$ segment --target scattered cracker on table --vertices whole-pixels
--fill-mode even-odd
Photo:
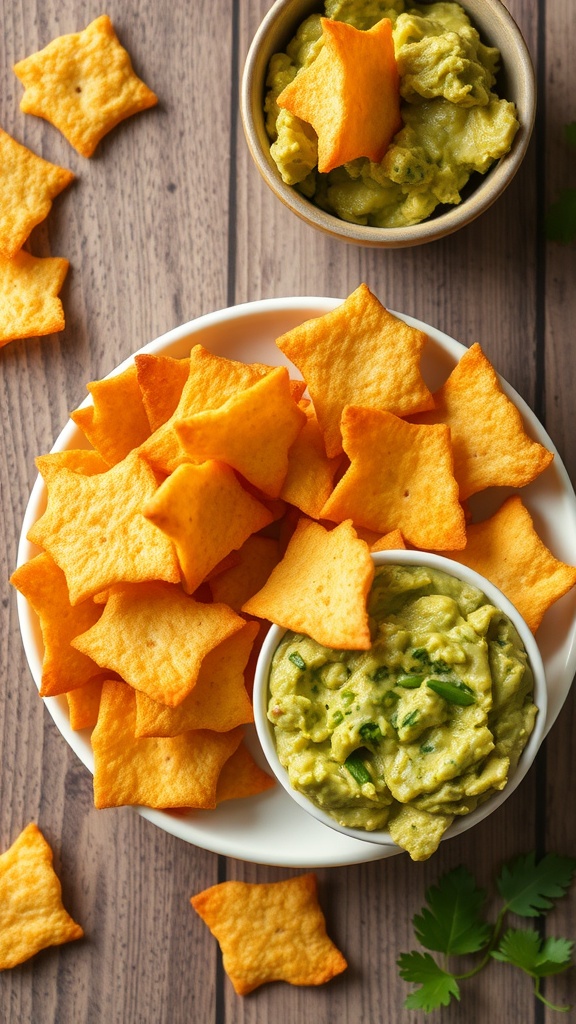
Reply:
[[[323,984],[346,969],[347,961],[327,935],[324,916],[318,902],[316,876],[311,872],[284,881],[269,883],[247,883],[239,881],[227,881],[211,887],[191,898],[191,904],[220,944],[224,967],[237,993],[243,996],[264,983],[281,980],[300,986]]]
[[[14,340],[51,334],[63,330],[65,326],[63,307],[58,295],[61,289],[69,267],[69,260],[59,257],[37,258],[21,249],[11,260],[0,254],[0,347]]]
[[[41,50],[18,62],[13,70],[26,89],[19,106],[22,111],[44,118],[58,128],[76,150],[84,157],[91,156],[102,137],[124,119],[158,103],[157,96],[134,73],[129,56],[118,40],[109,17],[102,15],[89,24],[83,31],[58,37]]]
[[[0,856],[0,970],[13,967],[25,961],[44,948],[65,943],[83,937],[83,930],[70,916],[63,907],[60,882],[54,871],[52,850],[35,823],[30,823],[8,850]]]
[[[72,172],[40,158],[0,129],[0,254],[10,260],[19,251],[34,227],[45,219],[49,212],[54,198],[75,178]]]

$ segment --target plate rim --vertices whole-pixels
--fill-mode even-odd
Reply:
[[[212,841],[203,834],[190,837],[181,824],[190,821],[161,810],[138,806],[133,809],[141,816],[166,832],[191,844],[220,855],[271,866],[299,868],[346,866],[379,860],[402,853],[398,847],[379,847],[371,842],[340,836],[327,826],[314,823],[331,836],[335,848],[331,857],[295,856],[281,850],[272,855],[259,848],[249,848],[229,840],[216,831]],[[221,308],[199,316],[164,333],[130,354],[101,379],[112,378],[132,365],[136,355],[161,353],[213,327],[232,322],[240,323],[246,318],[254,315],[265,316],[271,313],[303,312],[302,321],[330,312],[345,300],[339,297],[315,296],[285,296],[254,300]],[[528,429],[554,453],[553,465],[576,520],[576,495],[570,478],[557,449],[542,423],[521,395],[498,373],[501,387],[519,410]],[[75,731],[70,728],[66,694],[42,699],[64,740],[86,768],[93,774],[93,756],[89,741],[89,730]],[[17,607],[20,633],[28,665],[35,684],[39,690],[42,661],[33,634],[39,632],[36,614],[21,593],[17,591]],[[38,516],[37,508],[45,496],[45,485],[39,473],[31,490],[24,515],[17,551],[17,566],[29,560],[38,549],[27,538],[27,532]],[[468,347],[436,327],[407,314],[390,309],[391,313],[424,333],[457,363]],[[550,729],[568,696],[576,669],[576,638],[571,644],[564,674],[562,698],[556,707],[549,705],[544,738]],[[86,442],[73,420],[69,419],[52,444],[51,452],[73,447],[75,434]],[[79,407],[92,405],[92,397],[88,394]],[[310,816],[299,808],[303,820],[310,821]],[[269,799],[266,793],[251,800]],[[213,815],[215,811],[194,813]]]

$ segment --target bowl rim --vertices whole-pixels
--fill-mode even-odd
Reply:
[[[370,553],[375,566],[390,564],[417,565],[439,569],[481,590],[488,599],[509,617],[516,628],[524,645],[534,677],[534,702],[538,708],[534,728],[504,789],[494,794],[469,814],[457,817],[442,837],[442,841],[459,835],[482,821],[499,808],[515,790],[531,768],[545,735],[547,707],[547,690],[545,670],[537,642],[527,624],[510,600],[490,581],[474,570],[445,556],[430,552],[404,549],[394,549]],[[258,738],[270,769],[291,798],[308,813],[327,826],[345,835],[384,846],[398,847],[386,829],[370,831],[343,826],[304,795],[292,787],[286,769],[281,765],[273,736],[274,726],[267,718],[268,682],[272,658],[281,640],[289,630],[281,626],[272,625],[263,643],[256,666],[253,695],[254,721]]]
[[[320,7],[318,0],[276,0],[256,31],[245,60],[240,89],[240,113],[248,149],[262,178],[280,201],[307,224],[334,238],[368,247],[401,248],[438,240],[469,224],[489,208],[499,197],[515,176],[525,156],[534,126],[536,107],[536,79],[530,52],[518,25],[501,0],[482,0],[484,6],[489,7],[502,32],[507,33],[516,54],[515,66],[519,81],[515,101],[519,114],[520,125],[509,151],[490,168],[469,197],[442,213],[414,225],[396,228],[380,228],[348,222],[317,207],[292,187],[284,183],[270,155],[264,123],[263,101],[266,67],[275,47],[266,52],[266,45],[270,34],[279,22],[286,27],[290,24],[293,33],[306,15],[301,11],[301,6]],[[299,12],[292,23],[286,13],[293,6],[298,6]],[[474,6],[474,0],[462,0],[463,6],[471,2]],[[498,39],[490,39],[492,45],[498,45]]]

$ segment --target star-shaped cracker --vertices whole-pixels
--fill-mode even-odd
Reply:
[[[225,763],[218,779],[216,794],[217,804],[227,800],[243,798],[259,794],[275,786],[277,781],[258,766],[244,741]]]
[[[182,463],[191,461],[184,449],[174,428],[176,423],[208,409],[215,409],[240,392],[253,384],[271,369],[258,364],[247,364],[215,355],[199,344],[192,348],[188,364],[188,373],[176,407],[170,417],[159,425],[147,442],[142,445],[141,454],[156,471],[170,473]]]
[[[141,691],[136,692],[137,701],[136,736],[174,736],[193,729],[209,729],[220,733],[253,721],[252,706],[247,693],[244,678],[244,673],[259,627],[257,622],[247,622],[244,626],[206,654],[202,661],[196,683],[191,693],[176,707],[168,707],[153,700]]]
[[[285,367],[277,367],[255,383],[230,399],[216,409],[204,411],[175,424],[176,431],[185,450],[192,459],[199,461],[210,459],[219,460],[232,467],[266,495],[275,498],[279,495],[288,470],[288,452],[306,421],[306,414],[294,403],[288,372]]]
[[[242,545],[248,537],[270,523],[273,518],[267,508],[244,490],[232,469],[220,462],[206,461],[199,465],[181,465],[167,478],[144,508],[144,515],[174,542],[187,592],[192,593],[225,556]]]
[[[44,649],[40,695],[44,697],[57,695],[81,686],[94,677],[102,674],[100,668],[90,659],[73,648],[70,642],[76,636],[92,627],[102,614],[102,609],[89,599],[71,607],[64,574],[48,553],[42,553],[18,567],[9,580],[26,598],[39,617]]]
[[[94,727],[97,721],[104,679],[100,678],[91,680],[75,690],[67,692],[66,697],[68,705],[70,727],[75,731]]]
[[[145,353],[135,356],[138,383],[151,430],[154,431],[170,418],[177,407],[189,374],[189,358],[178,359],[165,355]]]
[[[278,96],[278,105],[312,126],[318,136],[318,168],[320,172],[327,172],[359,157],[366,157],[377,163],[382,160],[392,138],[401,129],[399,82],[390,19],[383,19],[367,31],[362,31],[345,22],[322,18],[323,46],[317,58],[307,67],[303,68]]]
[[[458,482],[461,501],[490,486],[521,487],[529,483],[545,469],[553,459],[553,453],[531,439],[525,431],[520,412],[502,390],[496,372],[477,342],[464,354],[444,385],[434,394],[435,410],[417,415],[412,421],[420,423],[445,423],[450,427],[454,458],[454,474]]]
[[[101,139],[122,120],[157,103],[157,96],[134,73],[129,56],[118,40],[109,17],[102,15],[89,24],[82,32],[57,37],[43,49],[18,62],[13,70],[26,89],[20,104],[20,110],[46,119],[59,129],[81,156],[90,157]]]
[[[415,547],[442,549],[464,547],[466,542],[464,513],[458,499],[458,486],[453,474],[453,461],[449,428],[444,425],[419,426],[405,421],[389,413],[350,406],[345,409],[342,419],[343,446],[352,463],[322,509],[322,517],[337,522],[350,518],[360,526],[382,534],[399,529],[407,542]]]
[[[61,886],[52,866],[53,858],[52,850],[35,823],[30,823],[8,850],[0,856],[0,971],[22,963],[44,948],[65,943],[83,937],[83,930],[70,916],[63,907],[61,896]]]
[[[104,613],[95,626],[73,639],[73,646],[90,657],[103,668],[117,673],[128,683],[161,703],[176,707],[191,692],[197,681],[203,658],[221,642],[243,627],[245,621],[231,609],[221,604],[203,604],[184,594],[181,588],[160,583],[141,583],[137,586],[120,586],[113,589],[105,605]]]
[[[478,571],[498,587],[518,609],[534,633],[537,629],[546,610],[576,584],[576,568],[557,560],[535,532],[531,516],[518,495],[511,495],[493,516],[486,520],[469,526],[467,532],[467,543],[464,551],[446,552],[450,557]]]
[[[180,572],[173,545],[168,538],[144,517],[141,510],[158,488],[153,470],[133,452],[123,461],[104,473],[88,477],[64,467],[46,481],[48,496],[47,509],[27,535],[32,542],[46,549],[65,573],[72,606],[116,583],[160,580],[175,583],[180,581]]]
[[[22,250],[10,260],[0,254],[0,348],[12,340],[46,335],[63,330],[65,325],[62,303],[58,297],[69,267],[69,260],[59,257],[37,258]]]
[[[70,417],[83,432],[89,441],[110,466],[122,461],[133,449],[141,445],[151,434],[147,415],[143,403],[138,381],[136,367],[132,365],[122,372],[109,378],[88,383],[87,389],[92,397],[92,404],[77,409],[71,412]]]
[[[243,611],[285,627],[308,635],[324,646],[342,649],[368,649],[371,643],[366,601],[374,577],[374,567],[366,544],[358,539],[350,522],[344,522],[330,532],[320,524],[303,517],[299,522],[282,559],[272,572],[264,587],[244,604]]]
[[[350,404],[391,412],[401,416],[433,408],[434,400],[420,373],[420,357],[427,337],[421,331],[409,326],[386,310],[365,284],[361,284],[340,306],[319,318],[309,320],[277,339],[276,344],[299,369],[307,383],[320,428],[323,432],[327,455],[332,458],[342,452],[340,420],[345,406]]]
[[[191,807],[208,809],[216,807],[216,787],[222,767],[242,741],[243,733],[241,728],[222,733],[200,730],[173,737],[135,738],[136,707],[134,691],[124,683],[108,681],[104,684],[97,723],[91,738],[94,755],[94,801],[97,808],[127,805],[141,805],[159,808],[174,808]]]
[[[212,578],[209,583],[213,600],[227,604],[239,613],[244,603],[263,587],[280,557],[278,540],[268,537],[255,535],[248,538],[238,552],[238,562]]]
[[[346,960],[327,935],[324,916],[318,902],[316,876],[310,873],[279,882],[265,883],[248,883],[240,881],[227,881],[211,887],[191,898],[191,904],[220,944],[224,967],[237,993],[244,995],[266,982],[282,980],[294,985],[318,985],[326,982],[347,968]]]
[[[281,497],[304,513],[312,518],[318,518],[322,509],[332,490],[334,478],[340,463],[339,457],[329,459],[326,455],[324,441],[313,406],[309,404],[305,409],[307,420],[288,453],[288,471],[281,490]]]
[[[7,258],[15,256],[35,226],[45,219],[49,212],[54,198],[73,181],[74,176],[72,172],[51,163],[37,156],[0,129],[0,254]]]

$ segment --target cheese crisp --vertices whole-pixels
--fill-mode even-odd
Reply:
[[[50,121],[82,156],[90,157],[101,139],[122,120],[157,103],[157,96],[134,73],[129,56],[118,40],[109,17],[102,14],[83,31],[56,38],[42,50],[18,62],[13,70],[26,89],[19,106],[23,112],[30,113]]]

